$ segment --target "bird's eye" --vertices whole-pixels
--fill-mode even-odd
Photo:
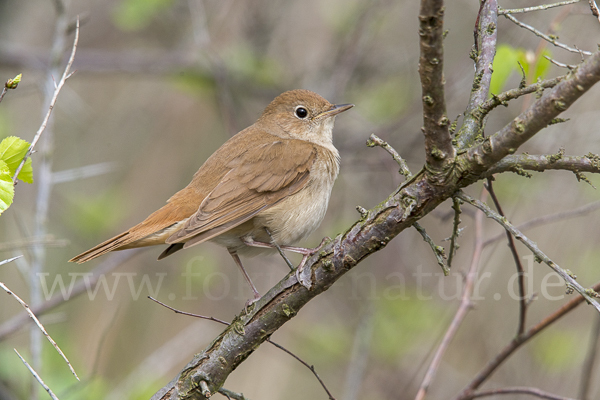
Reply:
[[[295,111],[295,115],[299,118],[301,119],[305,119],[308,115],[308,113],[307,109],[302,106],[298,106]]]

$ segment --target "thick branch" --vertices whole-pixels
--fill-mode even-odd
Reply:
[[[468,164],[476,167],[467,171],[469,175],[479,175],[506,156],[513,153],[524,143],[549,124],[560,114],[568,108],[600,79],[600,52],[596,52],[546,94],[498,132],[487,138],[478,146],[470,149],[462,156],[469,160]]]
[[[443,68],[443,19],[444,9],[442,0],[422,0],[419,18],[420,24],[419,32],[420,38],[420,51],[419,70],[422,88],[422,95],[424,122],[423,131],[425,138],[426,164],[435,173],[443,170],[446,159],[455,157],[455,151],[452,145],[449,129],[450,122],[446,114]]]
[[[483,119],[475,112],[487,99],[489,91],[492,73],[492,67],[496,49],[497,33],[497,0],[486,0],[481,3],[478,19],[478,23],[475,29],[475,47],[473,55],[476,63],[476,67],[471,94],[463,124],[457,136],[456,142],[459,149],[464,148],[472,144],[482,128],[482,123]]]

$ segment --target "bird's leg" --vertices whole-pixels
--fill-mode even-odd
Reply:
[[[241,270],[246,280],[250,286],[253,292],[254,296],[253,300],[250,301],[248,305],[253,303],[262,297],[260,295],[243,266],[239,257],[235,251],[229,251],[229,252],[235,262]]]
[[[294,267],[281,248],[275,241],[270,231],[265,227],[264,229],[269,236],[271,240],[271,242],[276,248],[290,269],[290,270],[294,271]]]
[[[322,242],[318,246],[314,248],[305,248],[292,246],[282,245],[278,245],[274,243],[270,243],[260,242],[256,241],[250,237],[245,237],[241,239],[247,246],[263,248],[276,248],[283,254],[282,250],[286,250],[294,252],[303,255],[302,261],[300,263],[297,268],[297,272],[301,272],[308,258],[317,252],[323,245],[327,241],[331,239],[328,237],[323,238]],[[289,262],[287,258],[285,262]],[[290,265],[291,263],[287,264]]]

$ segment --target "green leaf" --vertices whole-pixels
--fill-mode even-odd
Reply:
[[[493,64],[493,72],[490,87],[490,94],[497,94],[501,93],[509,77],[515,70],[520,69],[518,66],[518,62],[523,52],[523,51],[506,44],[500,44],[497,49]]]
[[[11,176],[10,170],[7,164],[2,160],[0,160],[0,214],[3,212],[12,204],[14,195],[14,187]]]
[[[8,167],[10,176],[13,176],[30,146],[30,144],[26,141],[14,136],[8,136],[0,142],[0,160],[4,161]],[[19,175],[19,179],[27,183],[33,183],[33,176],[31,162],[29,158],[26,162]]]

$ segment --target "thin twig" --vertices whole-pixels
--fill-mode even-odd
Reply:
[[[176,313],[176,314],[180,314],[189,316],[197,318],[204,319],[212,321],[228,326],[231,324],[227,322],[213,317],[205,316],[197,314],[187,312],[176,309],[156,299],[151,296],[148,296],[149,299],[170,310]]]
[[[589,349],[586,354],[586,359],[583,366],[581,376],[581,384],[579,396],[582,400],[587,400],[592,398],[589,395],[591,384],[596,380],[591,377],[595,377],[594,370],[595,370],[594,366],[600,347],[600,316],[596,316],[594,320],[594,325],[590,337]]]
[[[526,321],[527,303],[525,289],[524,274],[524,270],[517,250],[515,244],[513,236],[507,230],[505,231],[510,250],[514,260],[518,275],[518,279],[517,279],[519,291],[519,321],[517,331],[517,335],[524,333]],[[497,197],[493,189],[492,178],[488,178],[486,187],[495,206],[500,216],[505,217],[504,213]]]
[[[274,342],[270,339],[265,340],[270,343],[274,346],[285,352],[290,355],[301,363],[309,369],[313,374],[319,382],[325,391],[328,395],[330,400],[335,400],[331,393],[318,374],[313,366],[307,363],[290,351],[284,347]],[[230,323],[213,317],[200,315],[187,312],[176,309],[150,296],[148,296],[149,299],[170,310],[178,314],[180,314],[198,318],[212,321],[229,326]]]
[[[597,201],[572,210],[557,213],[534,218],[516,227],[521,231],[522,231],[549,224],[559,221],[576,217],[584,216],[599,209],[600,209],[600,201]],[[504,237],[504,232],[488,239],[484,243],[485,247]]]
[[[499,15],[525,13],[533,11],[538,11],[545,10],[557,7],[578,3],[581,0],[568,0],[564,1],[550,4],[545,4],[537,6],[521,8],[513,9],[499,9],[498,12]]]
[[[478,392],[472,395],[470,399],[492,396],[499,395],[504,395],[527,394],[532,395],[532,396],[547,400],[576,400],[571,398],[555,395],[551,393],[546,392],[536,388],[530,387],[505,387],[507,388],[493,389]]]
[[[66,362],[73,375],[79,380],[78,376],[71,364],[60,348],[48,333],[44,327],[34,314],[30,309],[28,305],[18,296],[13,292],[2,282],[0,282],[0,288],[5,289],[6,293],[14,297],[25,309],[29,315],[49,341]]]
[[[435,244],[433,240],[427,233],[425,230],[419,223],[415,222],[413,225],[417,231],[421,234],[423,240],[429,244],[436,258],[438,264],[442,269],[445,276],[449,276],[449,269],[445,261],[445,252],[443,247]]]
[[[477,272],[483,249],[483,213],[477,213],[475,217],[475,244],[470,266],[467,272],[465,279],[460,305],[441,342],[436,351],[424,377],[417,394],[414,400],[423,400],[425,397],[430,386],[434,379],[444,354],[459,328],[467,313],[472,308],[471,297],[477,277]],[[487,191],[482,192],[482,200],[485,200]]]
[[[462,202],[458,198],[452,197],[453,202],[452,209],[454,210],[453,229],[452,234],[450,238],[450,246],[448,258],[448,268],[451,268],[453,259],[456,252],[458,248],[457,240],[460,234],[461,229],[460,228],[461,219],[460,218],[461,210],[460,206]]]
[[[583,296],[577,296],[564,305],[556,311],[539,322],[524,333],[516,337],[495,356],[488,363],[463,390],[456,398],[456,400],[465,400],[472,399],[475,390],[480,386],[495,372],[497,368],[521,346],[537,334],[584,302]],[[592,288],[597,291],[600,290],[600,283],[596,283]]]
[[[584,297],[596,310],[600,312],[600,304],[594,299],[599,295],[592,289],[585,289],[577,282],[571,274],[563,269],[549,258],[546,254],[542,252],[534,242],[529,239],[504,218],[499,215],[492,210],[484,203],[460,191],[457,195],[458,197],[483,211],[488,217],[493,219],[501,225],[533,252],[536,258],[544,262],[560,276],[565,280],[567,287],[567,291],[574,289]]]
[[[250,400],[246,397],[245,397],[243,393],[237,393],[224,388],[219,388],[218,392],[229,399],[240,400]]]
[[[14,350],[18,356],[24,364],[27,367],[34,377],[40,384],[50,396],[53,400],[59,400],[58,398],[44,382],[41,378],[36,372],[25,360],[19,353],[15,348]]]
[[[11,258],[0,261],[0,266],[11,262],[24,256],[20,255]]]
[[[68,296],[63,296],[62,293],[57,294],[48,300],[36,306],[31,306],[31,311],[37,315],[41,315],[57,307],[65,302],[78,296],[84,293],[96,284],[100,276],[104,275],[121,265],[133,256],[141,251],[141,249],[134,249],[127,252],[122,252],[116,253],[91,271],[88,276],[77,281],[74,285]],[[27,312],[23,312],[14,316],[0,325],[0,341],[17,331],[31,321]]]
[[[77,18],[75,33],[75,38],[74,38],[72,51],[62,76],[55,89],[46,114],[41,125],[36,133],[26,154],[15,172],[13,180],[13,185],[16,185],[18,176],[25,163],[32,153],[35,146],[46,128],[60,91],[68,78],[72,77],[71,68],[73,63],[77,48],[79,37],[79,18]]]
[[[310,365],[290,351],[282,346],[274,342],[269,339],[267,341],[276,347],[285,352],[294,358],[309,369],[313,374],[319,382],[328,395],[330,400],[335,400],[335,399],[322,380],[316,371],[313,365]]]
[[[366,143],[368,147],[378,146],[382,148],[389,153],[396,162],[400,167],[399,173],[404,176],[408,179],[412,175],[406,163],[403,158],[399,155],[397,151],[385,141],[384,141],[375,134],[371,134],[369,138]]]
[[[552,79],[545,80],[523,87],[516,88],[509,90],[497,95],[493,94],[491,98],[482,104],[480,108],[475,111],[478,119],[481,120],[491,111],[499,105],[508,106],[508,101],[509,101],[534,92],[539,93],[545,89],[554,87],[561,81],[566,78],[566,74]]]
[[[546,55],[544,55],[544,59],[545,58],[553,64],[557,66],[562,68],[566,68],[570,70],[572,70],[577,67],[576,66],[576,65],[565,64],[553,59],[550,57]]]
[[[551,36],[547,35],[533,27],[518,20],[510,14],[504,14],[505,17],[513,22],[519,26],[530,31],[539,37],[554,45],[555,46],[574,53],[583,54],[590,56],[593,53],[586,51],[569,46],[560,42]]]

